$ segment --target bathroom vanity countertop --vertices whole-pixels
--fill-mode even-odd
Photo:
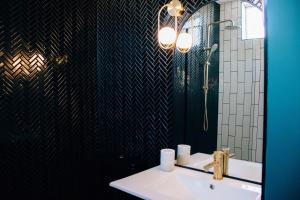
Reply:
[[[154,187],[155,187],[155,185],[163,180],[168,179],[174,172],[179,170],[183,170],[183,168],[177,167],[171,172],[165,172],[160,170],[158,165],[157,167],[152,168],[141,172],[122,179],[115,181],[114,181],[109,184],[110,186],[118,189],[143,199],[161,199],[162,194],[158,195],[152,192],[149,188]],[[165,199],[167,199],[167,196],[165,196]]]
[[[257,185],[227,178],[220,181],[213,180],[213,175],[179,167],[175,167],[173,171],[169,172],[165,172],[160,170],[159,166],[152,168],[144,171],[119,180],[111,182],[110,186],[143,199],[160,200],[202,200],[209,198],[212,200],[216,200],[222,198],[224,200],[241,200],[239,199],[248,200],[255,200],[260,199],[261,187]],[[215,188],[219,189],[214,190]]]

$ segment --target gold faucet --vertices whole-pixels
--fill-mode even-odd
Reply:
[[[216,180],[222,180],[224,175],[228,175],[229,158],[234,156],[234,154],[230,154],[230,152],[229,148],[226,148],[221,151],[215,151],[213,155],[214,159],[214,161],[208,164],[203,167],[205,171],[207,171],[211,168],[213,167],[214,169],[214,177],[212,177]]]
[[[229,164],[229,158],[231,158],[235,156],[235,154],[231,153],[230,152],[230,148],[224,148],[223,150],[222,148],[223,154],[223,175],[224,175],[228,176]]]

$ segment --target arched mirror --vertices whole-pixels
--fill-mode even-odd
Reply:
[[[177,51],[173,59],[175,86],[175,122],[176,142],[191,145],[192,149],[192,155],[189,163],[182,166],[203,170],[205,165],[212,161],[212,153],[217,150],[230,148],[229,176],[236,177],[259,183],[262,177],[263,145],[264,138],[263,133],[264,109],[264,22],[262,10],[249,3],[237,0],[222,0],[205,5],[193,14],[185,23],[181,31],[193,34],[193,46],[189,53],[183,54]]]

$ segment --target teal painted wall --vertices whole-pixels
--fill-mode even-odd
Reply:
[[[300,0],[268,0],[267,5],[268,51],[267,55],[268,67],[268,107],[266,165],[266,173],[265,200],[288,199],[286,200],[300,199],[300,106]]]

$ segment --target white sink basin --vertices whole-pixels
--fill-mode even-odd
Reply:
[[[262,164],[260,163],[251,162],[247,161],[234,159],[230,158],[229,161],[229,170],[228,172],[230,176],[236,177],[253,181],[257,182],[261,182],[262,180]],[[203,170],[203,166],[213,161],[213,157],[211,155],[200,153],[196,153],[191,156],[191,160],[189,164],[185,166],[187,166],[192,168],[201,169]],[[214,169],[209,170],[212,172],[213,170]]]
[[[213,180],[213,175],[177,167],[171,172],[162,172],[159,167],[155,167],[137,174],[110,183],[111,186],[144,199],[161,200],[208,200],[206,199],[215,200],[259,200],[261,195],[261,189],[260,185],[253,184],[227,178],[220,181]]]
[[[202,176],[200,181],[199,178],[201,177],[192,177],[184,175],[180,175],[178,178],[188,192],[190,197],[187,199],[196,200],[203,200],[207,199],[212,200],[221,200],[219,199],[228,200],[254,200],[260,199],[260,188],[251,186],[246,184],[245,185],[232,182],[228,182],[228,180],[224,181],[214,181],[210,179],[212,177],[206,177],[209,175],[201,173]]]

